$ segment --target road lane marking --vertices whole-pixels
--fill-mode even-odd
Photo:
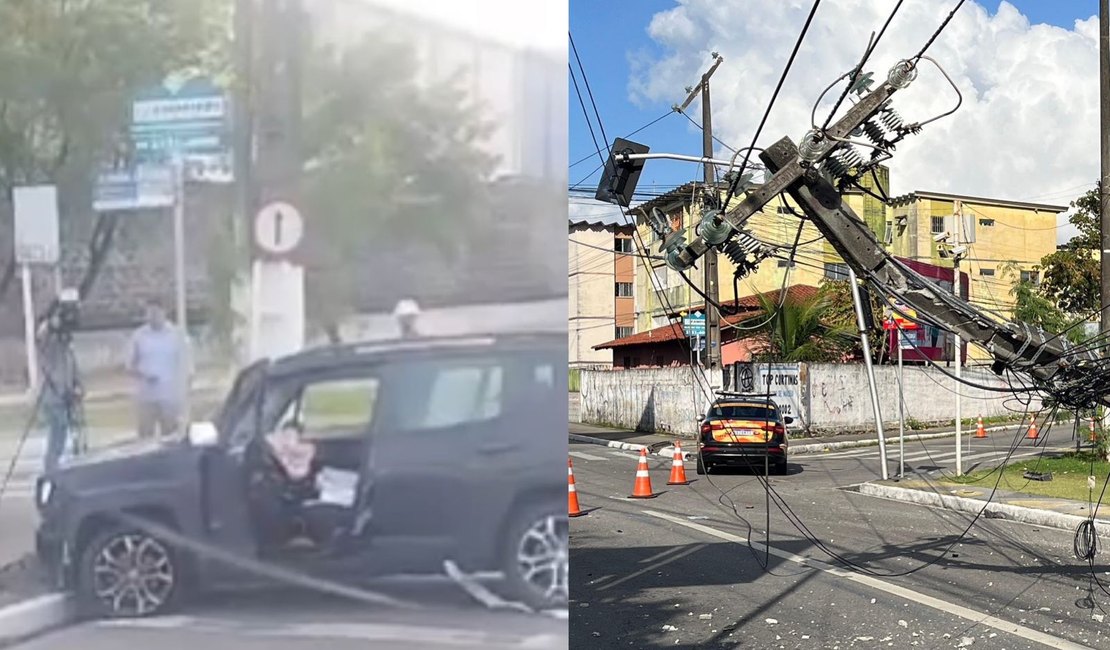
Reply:
[[[615,452],[609,452],[611,456],[615,456],[633,459],[638,461],[642,457],[638,454],[636,454],[625,452],[613,451]],[[654,459],[649,458],[649,462]]]
[[[840,569],[821,561],[800,556],[770,547],[769,553],[785,560],[855,582],[928,607],[1050,647],[1066,650],[1092,650],[1085,646],[969,608],[947,602],[877,578]],[[699,531],[707,535],[738,544],[749,544],[746,538],[699,524],[668,514],[650,510],[642,510],[645,514]]]
[[[603,461],[608,460],[607,458],[586,453],[585,452],[571,451],[569,455],[583,460],[592,461]]]
[[[646,567],[633,573],[598,587],[596,591],[603,591],[619,585],[645,574],[658,569],[668,564],[705,548],[708,544],[697,544],[681,552],[673,554],[669,557],[655,564]]]

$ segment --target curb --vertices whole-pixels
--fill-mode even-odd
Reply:
[[[649,455],[653,455],[673,458],[673,445],[663,442],[665,446],[656,451],[651,450],[654,445],[645,445],[633,443],[623,443],[581,434],[569,433],[569,439],[574,441],[605,446],[611,448],[637,452],[643,449],[648,449]],[[848,441],[793,445],[788,446],[788,454],[811,454],[834,450],[878,446],[878,439],[865,439]],[[904,437],[905,442],[919,441],[955,437],[955,431],[930,434],[921,434]],[[1007,430],[1010,426],[997,426],[983,429],[987,431]],[[899,442],[900,437],[886,438],[887,444],[895,444]],[[690,460],[694,452],[683,452],[684,460]]]
[[[981,511],[994,518],[1066,530],[1073,530],[1087,518],[1079,516],[1038,509],[941,494],[922,490],[869,483],[864,483],[858,486],[860,494],[956,511],[976,515]],[[1110,533],[1110,521],[1096,519],[1096,528],[1100,534]]]
[[[878,440],[873,438],[859,440],[797,445],[791,445],[788,450],[792,454],[804,454],[863,447],[878,446]],[[909,435],[903,438],[899,437],[885,437],[886,444],[897,444],[901,438],[907,442],[911,442],[947,438],[955,437],[955,431],[937,433]],[[984,431],[997,431],[1009,429],[1012,425],[984,427]],[[965,431],[962,433],[971,433],[971,431]]]
[[[49,594],[0,608],[0,646],[7,646],[69,624],[76,620],[76,607],[71,597],[64,594]]]

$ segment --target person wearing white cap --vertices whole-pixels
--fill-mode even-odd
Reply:
[[[420,313],[419,307],[414,300],[406,298],[401,300],[395,308],[393,315],[397,320],[401,329],[401,338],[414,338],[419,336],[415,326],[415,322]]]

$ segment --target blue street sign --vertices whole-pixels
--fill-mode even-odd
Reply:
[[[701,313],[695,313],[685,317],[682,324],[685,332],[688,337],[702,336],[706,335],[705,315]]]
[[[165,86],[149,89],[139,94],[132,103],[131,136],[139,158],[147,161],[164,159],[174,152],[185,154],[217,154],[228,150],[228,122],[230,103],[225,92],[207,79],[195,77],[175,90]]]

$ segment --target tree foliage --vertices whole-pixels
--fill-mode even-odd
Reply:
[[[1015,262],[1009,262],[999,266],[1003,276],[1013,283],[1010,294],[1016,301],[1011,315],[1016,321],[1039,327],[1051,334],[1065,332],[1068,339],[1076,343],[1082,342],[1085,336],[1078,324],[1082,319],[1078,318],[1070,318],[1051,300],[1042,295],[1030,280],[1020,280],[1019,267]]]
[[[468,105],[463,92],[447,82],[424,88],[417,84],[416,58],[410,47],[390,41],[386,34],[371,34],[352,47],[339,51],[328,48],[311,49],[306,63],[304,125],[306,172],[304,179],[305,208],[312,217],[318,238],[314,247],[318,254],[310,276],[309,311],[317,325],[328,327],[347,315],[356,302],[357,266],[369,249],[380,249],[383,241],[393,248],[430,246],[449,263],[464,253],[467,232],[491,224],[488,182],[495,160],[478,145],[492,127],[481,120],[480,107]]]
[[[18,184],[49,182],[60,184],[63,193],[90,178],[98,165],[109,161],[121,148],[121,137],[127,125],[131,98],[138,89],[161,83],[168,74],[188,68],[208,66],[219,59],[227,38],[228,3],[220,0],[7,0],[0,2],[0,23],[4,28],[4,38],[0,40],[0,189],[7,190]],[[88,210],[87,196],[61,196],[64,214],[66,205]]]
[[[1040,266],[1044,272],[1038,292],[1068,314],[1086,314],[1099,308],[1100,266],[1098,255],[1100,237],[1099,214],[1099,188],[1095,187],[1070,204],[1076,209],[1069,221],[1078,228],[1079,232],[1058,250],[1042,259]]]
[[[768,294],[756,294],[762,308],[757,314],[740,322],[741,327],[753,328],[745,333],[747,337],[760,337],[765,343],[764,349],[755,355],[760,361],[783,362],[826,362],[840,360],[852,349],[855,340],[852,328],[832,323],[836,315],[833,311],[834,297],[830,290],[824,288],[811,298],[798,298],[788,297],[780,304]]]

